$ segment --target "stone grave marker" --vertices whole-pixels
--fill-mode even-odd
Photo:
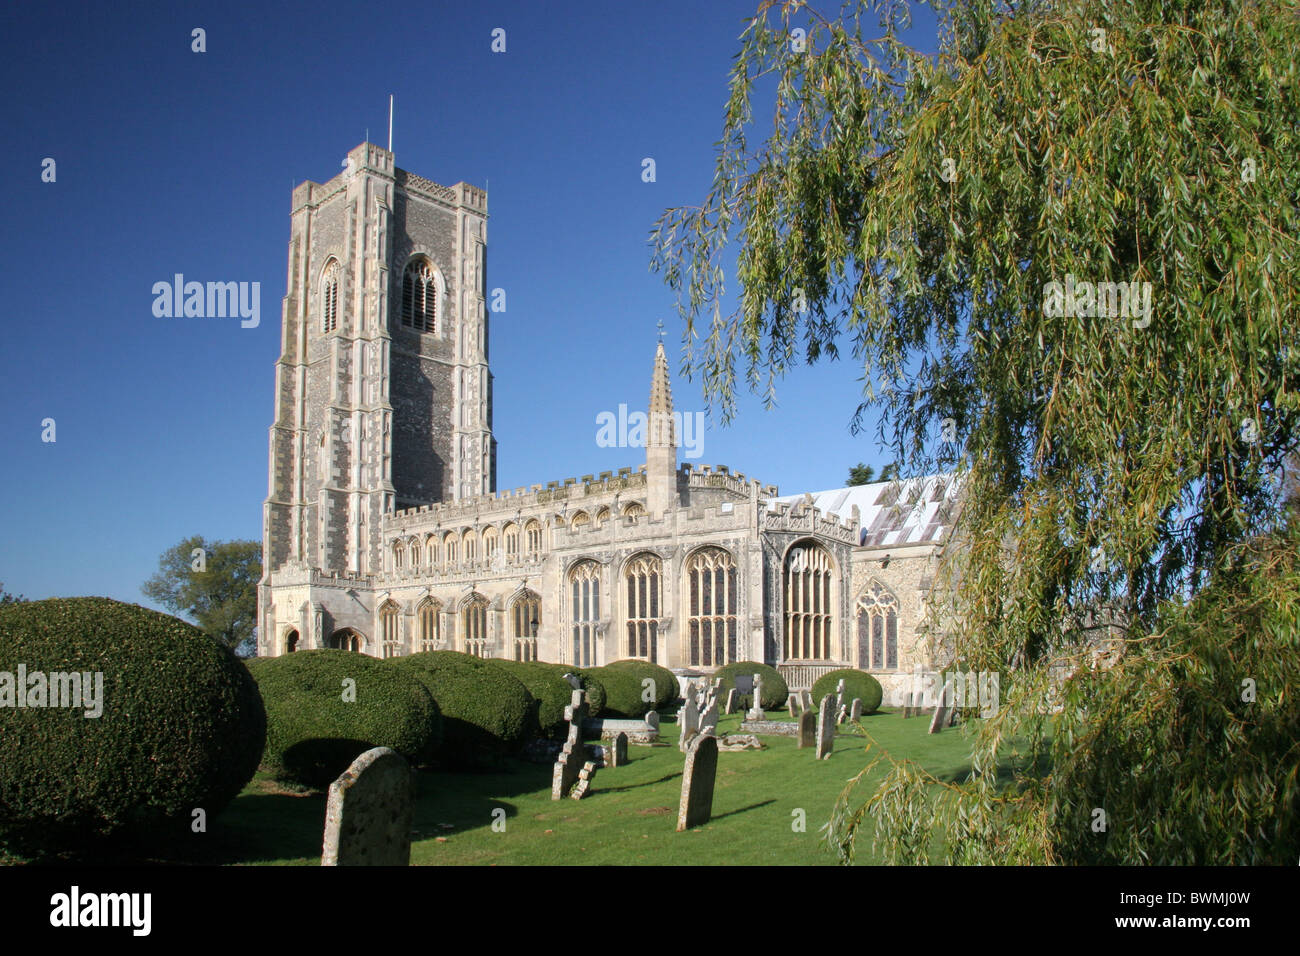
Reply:
[[[948,702],[952,700],[952,685],[950,681],[944,685],[936,703],[929,729],[930,734],[938,734],[949,719],[951,708]]]
[[[660,721],[657,711],[651,709],[645,716],[644,721],[656,735],[659,733]]]
[[[724,713],[729,715],[735,713],[737,704],[736,703],[738,695],[738,690],[734,687],[728,690],[725,706]]]
[[[597,767],[595,762],[587,761],[579,772],[578,779],[573,788],[570,794],[571,798],[579,800],[586,796],[590,789],[591,782],[596,772]]]
[[[817,740],[816,729],[816,716],[808,709],[800,714],[798,720],[798,748],[815,747]]]
[[[765,719],[765,714],[762,708],[761,698],[762,690],[762,680],[761,675],[756,673],[753,677],[752,704],[751,708],[746,715],[746,719],[752,721],[761,721]]]
[[[628,751],[628,738],[626,733],[620,731],[614,738],[606,750],[606,766],[611,767],[620,767],[625,765],[629,762]]]
[[[903,718],[906,719],[913,716],[913,707],[914,695],[912,691],[908,691],[905,696],[902,714]]]
[[[846,703],[840,703],[836,712],[836,725],[843,723],[846,719],[848,714],[848,708]]]
[[[861,720],[863,709],[861,698],[854,698],[851,705],[849,713],[850,720],[857,722]]]
[[[813,712],[813,704],[811,694],[809,690],[803,690],[801,693],[801,708],[805,711]]]
[[[699,733],[712,735],[716,736],[716,731],[718,719],[718,704],[716,698],[709,701],[707,708],[703,712],[700,717]]]
[[[583,689],[571,689],[571,703],[565,709],[564,715],[569,724],[568,736],[553,768],[552,799],[557,801],[568,795],[578,780],[582,764],[585,759],[585,748],[582,741],[582,724],[587,714],[588,707]]]
[[[712,804],[718,757],[718,742],[714,736],[696,735],[687,751],[684,769],[677,827],[678,832],[707,823],[711,817]]]
[[[410,843],[415,787],[411,771],[405,758],[388,748],[379,746],[362,754],[329,786],[321,866],[358,865],[383,866],[408,866],[410,861]]]
[[[835,729],[836,698],[834,694],[827,694],[822,700],[817,720],[817,730],[816,753],[817,759],[823,759],[829,756],[833,750],[833,744]]]
[[[699,733],[700,721],[698,706],[693,695],[688,695],[685,703],[678,713],[678,721],[680,734],[679,739],[679,748],[685,753],[692,737]]]
[[[791,694],[788,698],[787,702],[789,715],[793,718],[797,718],[799,714],[796,702],[796,698],[794,694]]]

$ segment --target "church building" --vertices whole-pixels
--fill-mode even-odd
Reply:
[[[487,193],[463,182],[447,188],[398,168],[390,151],[366,142],[349,152],[344,170],[324,185],[307,181],[294,189],[274,422],[271,428],[258,617],[259,655],[274,656],[298,649],[332,647],[385,657],[446,648],[481,656],[593,666],[633,657],[703,674],[732,661],[755,660],[777,667],[793,690],[805,688],[826,671],[851,666],[875,673],[890,697],[914,665],[928,666],[935,655],[923,626],[928,594],[955,515],[958,482],[941,475],[789,496],[727,467],[680,465],[667,358],[660,342],[649,370],[645,459],[614,471],[497,491],[485,271]]]

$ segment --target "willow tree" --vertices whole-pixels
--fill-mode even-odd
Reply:
[[[1001,674],[1002,707],[973,733],[970,778],[935,782],[909,761],[885,753],[886,776],[875,792],[846,791],[827,832],[846,859],[868,834],[888,861],[921,861],[937,853],[962,861],[1246,862],[1300,857],[1296,772],[1300,711],[1288,697],[1299,684],[1296,536],[1279,543],[1279,474],[1296,445],[1300,348],[1297,324],[1297,123],[1300,116],[1300,12],[1287,0],[970,3],[939,3],[937,52],[925,53],[900,39],[911,17],[906,3],[872,3],[829,18],[796,2],[763,4],[740,38],[712,185],[702,205],[668,210],[655,227],[652,266],[665,274],[685,322],[685,366],[726,420],[734,415],[739,359],[748,388],[772,398],[777,380],[799,362],[850,353],[865,373],[854,429],[877,415],[879,432],[906,475],[953,468],[963,473],[963,505],[935,621],[965,665]],[[1102,621],[1120,640],[1100,665],[1088,626]],[[773,122],[750,146],[756,103]],[[728,270],[739,279],[734,299],[723,295]]]

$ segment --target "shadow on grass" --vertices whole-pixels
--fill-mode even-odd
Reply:
[[[655,780],[619,787],[599,787],[600,792],[613,793],[619,793],[633,790],[648,786],[652,786],[663,783],[682,776],[681,772],[675,772],[666,775]]]
[[[724,813],[711,815],[711,820],[717,820],[754,810],[776,803],[778,801],[770,799],[741,808]]]

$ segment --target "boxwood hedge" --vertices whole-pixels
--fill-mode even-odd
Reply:
[[[757,673],[762,676],[762,707],[766,710],[774,710],[785,706],[789,695],[788,686],[777,670],[768,665],[751,661],[744,661],[728,664],[718,669],[709,680],[721,678],[722,682],[719,693],[721,700],[725,702],[728,691],[735,686],[736,675],[751,675]],[[749,694],[742,696],[748,706]]]
[[[510,660],[490,659],[490,663],[504,669],[522,683],[529,692],[531,699],[529,733],[555,739],[563,739],[567,734],[567,723],[564,719],[564,711],[571,699],[571,686],[552,665],[540,662],[522,662]]]
[[[646,688],[644,681],[648,679],[654,682],[655,699],[653,703],[653,709],[662,711],[678,697],[678,683],[675,675],[668,669],[656,664],[637,659],[628,659],[610,663],[606,667],[632,672],[642,688]]]
[[[516,752],[526,740],[533,700],[524,684],[504,669],[485,660],[457,651],[431,651],[389,659],[384,665],[421,681],[437,703],[442,715],[444,735],[441,757],[451,764],[473,765],[485,757],[494,757]]]
[[[29,852],[73,848],[98,835],[188,832],[194,809],[202,808],[210,819],[241,791],[256,771],[266,734],[266,715],[255,685],[230,649],[181,619],[100,596],[19,603],[0,607],[0,841]],[[60,674],[96,675],[79,688]],[[18,686],[19,668],[25,672],[24,686]],[[29,706],[16,707],[21,692]]]
[[[359,755],[372,747],[386,746],[416,762],[432,759],[438,751],[444,729],[438,707],[425,687],[411,676],[385,667],[384,662],[364,654],[334,649],[313,649],[249,662],[249,668],[262,694],[268,717],[267,743],[262,766],[278,778],[320,788],[327,787]]]
[[[875,712],[881,704],[883,691],[879,682],[870,674],[861,670],[844,668],[832,671],[824,675],[815,682],[811,692],[814,704],[819,706],[822,700],[827,694],[834,693],[840,679],[845,680],[845,698],[840,703],[848,706],[854,698],[861,698],[863,713],[868,714]]]
[[[613,718],[636,719],[644,716],[654,706],[649,702],[642,700],[642,686],[638,677],[632,670],[607,667],[585,669],[581,674],[594,676],[604,686],[605,698],[602,715]]]

